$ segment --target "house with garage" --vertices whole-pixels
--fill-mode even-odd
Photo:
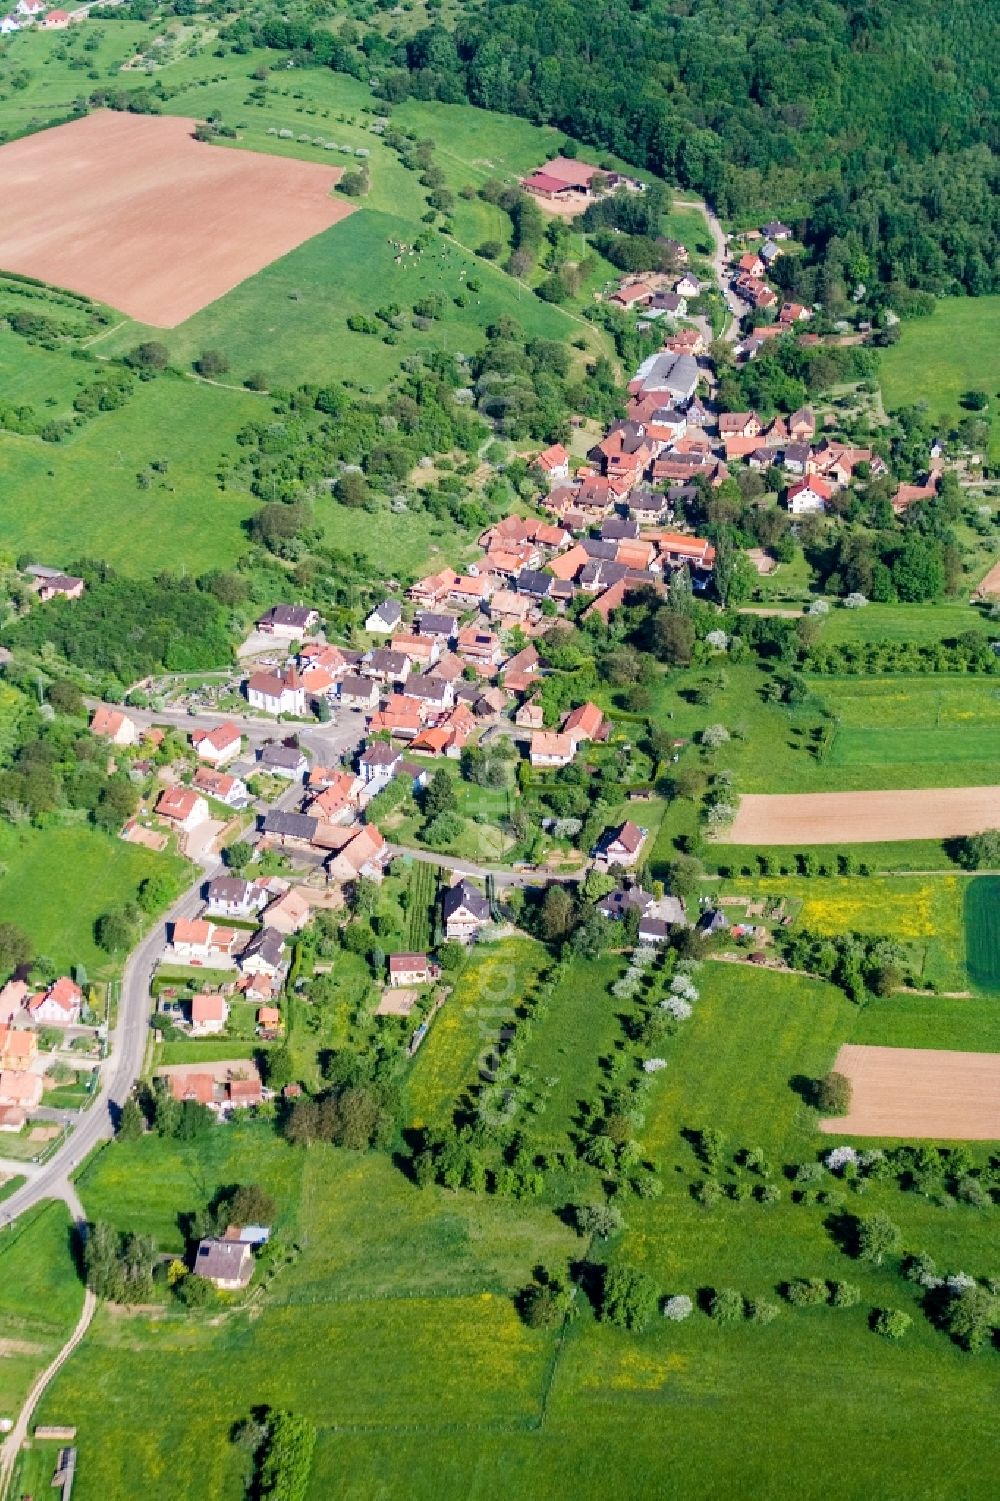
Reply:
[[[359,756],[359,772],[366,786],[376,783],[387,784],[402,764],[402,752],[383,740],[373,740]]]
[[[238,936],[234,930],[216,925],[203,918],[193,919],[177,918],[170,926],[169,958],[177,962],[197,967],[224,968],[232,967],[235,962],[234,955]]]

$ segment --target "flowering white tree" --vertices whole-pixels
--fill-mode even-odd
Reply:
[[[844,1145],[835,1148],[828,1153],[825,1159],[825,1163],[830,1172],[841,1173],[846,1166],[856,1164],[858,1160],[858,1153],[852,1146]]]
[[[675,996],[682,997],[688,1001],[693,1002],[698,1000],[700,995],[699,991],[687,975],[677,974],[670,984],[670,992]]]
[[[728,647],[728,638],[727,634],[724,630],[719,629],[708,632],[705,638],[707,644],[714,650],[720,652],[725,652]]]
[[[729,741],[730,737],[728,729],[723,724],[712,724],[705,727],[701,735],[701,743],[710,749],[718,748]]]
[[[844,607],[850,609],[860,609],[866,607],[868,603],[868,599],[863,593],[857,592],[852,592],[845,597],[844,602]]]
[[[810,603],[807,609],[807,614],[814,617],[821,617],[827,615],[830,610],[830,606],[827,600],[821,599],[816,599]]]
[[[667,1298],[663,1306],[663,1316],[672,1321],[679,1322],[687,1318],[693,1310],[693,1301],[688,1295],[679,1294]]]
[[[644,1060],[643,1067],[644,1071],[648,1074],[653,1074],[659,1072],[667,1067],[667,1061],[662,1058],[656,1057]]]
[[[687,1020],[692,1014],[693,1008],[689,1002],[678,996],[671,996],[660,1002],[660,1008],[676,1020]]]

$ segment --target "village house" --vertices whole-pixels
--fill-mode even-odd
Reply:
[[[453,569],[446,567],[435,574],[416,582],[408,591],[408,598],[418,605],[433,608],[448,597],[459,577]]]
[[[454,684],[446,679],[432,675],[412,677],[407,684],[407,697],[416,701],[425,719],[433,714],[446,712],[454,705],[455,697]]]
[[[0,1107],[14,1107],[23,1111],[28,1111],[36,1108],[41,1104],[43,1092],[43,1080],[41,1075],[30,1071],[19,1071],[0,1069]]]
[[[789,438],[796,443],[810,443],[814,437],[816,430],[816,415],[810,407],[804,407],[793,412],[787,422]]]
[[[410,986],[427,986],[440,972],[438,967],[430,962],[426,953],[411,953],[392,953],[388,959],[388,971],[390,987],[395,988]]]
[[[783,241],[791,238],[792,230],[786,225],[780,221],[771,221],[761,227],[761,233],[764,238],[774,241]]]
[[[618,827],[607,831],[601,838],[595,848],[594,853],[596,863],[604,868],[633,866],[637,863],[648,836],[648,831],[639,827],[633,821],[627,820]]]
[[[4,1023],[0,1023],[0,1071],[7,1070],[15,1072],[23,1072],[29,1070],[37,1054],[37,1034],[29,1029],[15,1029]]]
[[[0,21],[0,35],[6,35],[18,32],[21,28],[21,20],[15,14],[7,14]],[[0,1129],[13,1129],[7,1126],[0,1122]]]
[[[280,847],[308,847],[312,845],[319,828],[319,819],[314,816],[286,811],[278,808],[269,808],[261,819],[261,833],[269,842]]]
[[[544,726],[543,710],[541,704],[536,701],[526,701],[515,713],[514,722],[517,727],[529,730],[542,730]]]
[[[654,288],[647,283],[640,281],[624,282],[608,299],[611,304],[619,308],[627,310],[648,305],[654,297]]]
[[[31,996],[31,990],[28,984],[22,980],[13,979],[7,982],[0,991],[0,1024],[9,1024],[26,1005]]]
[[[390,647],[394,652],[406,655],[410,660],[412,665],[417,665],[424,668],[434,665],[441,655],[441,644],[438,638],[431,636],[421,636],[417,634],[395,634],[390,641]]]
[[[308,897],[302,891],[293,887],[277,897],[267,908],[263,920],[267,926],[286,936],[299,932],[308,922],[311,914],[311,907]]]
[[[41,30],[48,30],[65,29],[70,25],[73,18],[68,12],[57,8],[45,15],[40,24]]]
[[[382,740],[373,740],[359,756],[359,773],[367,786],[375,782],[386,784],[394,775],[402,762],[402,752]]]
[[[155,812],[186,833],[210,819],[210,811],[206,799],[193,790],[178,785],[166,788],[160,795],[155,806]]]
[[[410,671],[411,663],[409,657],[403,653],[381,648],[366,653],[361,662],[359,671],[361,676],[368,677],[379,683],[400,685],[404,683]]]
[[[123,711],[102,704],[95,710],[90,723],[90,730],[95,735],[108,740],[113,744],[119,746],[129,746],[137,744],[140,738],[137,724]]]
[[[686,271],[675,284],[674,291],[682,297],[687,298],[695,298],[700,295],[703,289],[703,285],[699,278],[692,273]]]
[[[70,600],[76,600],[82,597],[85,586],[82,578],[66,575],[54,570],[46,570],[38,574],[37,596],[40,602],[46,602],[59,598]],[[28,569],[29,574],[34,570]]]
[[[193,786],[198,792],[215,799],[232,808],[238,809],[246,807],[251,799],[245,783],[239,778],[222,772],[211,767],[199,767],[193,776]]]
[[[571,734],[541,731],[533,736],[530,748],[530,762],[533,767],[548,768],[565,766],[573,762],[578,744]]]
[[[204,919],[192,919],[178,918],[170,926],[170,957],[175,961],[195,967],[226,968],[232,967],[235,962],[234,955],[238,937],[234,930],[216,925]]]
[[[451,941],[472,942],[483,927],[491,921],[491,910],[489,901],[481,891],[467,879],[463,878],[443,893],[442,908],[446,940]]]
[[[454,614],[424,610],[417,613],[414,624],[418,635],[433,637],[446,644],[453,639],[458,627],[458,619]]]
[[[256,623],[256,627],[259,632],[285,640],[301,640],[318,621],[318,612],[314,609],[298,605],[277,604],[269,609]]]
[[[825,512],[833,493],[832,485],[821,479],[813,477],[798,481],[787,488],[785,500],[787,508],[790,514],[795,516]]]
[[[201,1037],[221,1034],[225,1030],[229,1012],[228,1004],[222,994],[210,993],[199,993],[192,997],[190,1004],[190,1031],[193,1036]]]
[[[678,291],[656,291],[645,309],[645,317],[684,318],[687,314],[687,301]]]
[[[308,760],[299,746],[276,743],[267,743],[258,748],[257,757],[259,768],[268,774],[292,781],[299,781],[303,779],[308,767]]]
[[[374,634],[390,634],[397,629],[402,619],[402,610],[400,604],[395,600],[387,598],[372,610],[365,620],[365,631]]]
[[[557,443],[548,447],[539,453],[534,460],[534,464],[549,481],[566,480],[569,475],[569,454],[562,444]]]
[[[284,936],[274,928],[265,926],[252,935],[239,957],[239,969],[245,974],[275,977],[283,970],[286,958]]]
[[[215,877],[204,887],[204,895],[208,909],[218,915],[240,919],[249,919],[263,908],[267,900],[267,889],[259,883],[228,875]]]
[[[274,1040],[283,1033],[283,1024],[281,1012],[279,1007],[268,1005],[263,1005],[258,1008],[256,1019],[258,1035],[267,1040]]]
[[[460,656],[472,663],[488,668],[498,665],[503,658],[504,652],[499,638],[485,626],[470,626],[460,631],[457,640],[457,650]]]
[[[601,710],[593,702],[587,702],[567,714],[563,722],[563,733],[572,739],[575,747],[581,743],[599,738],[604,722]]]
[[[714,567],[715,549],[708,540],[685,534],[664,532],[660,534],[653,534],[653,539],[656,543],[661,561],[670,568],[674,568],[686,565],[696,573],[709,574]]]
[[[218,1289],[224,1291],[239,1291],[245,1289],[253,1275],[253,1255],[251,1245],[238,1240],[206,1238],[199,1242],[192,1269],[193,1275],[211,1282]]]
[[[385,867],[391,858],[379,829],[373,824],[367,824],[337,851],[328,857],[327,868],[330,878],[350,883],[362,877],[380,883],[383,879]]]
[[[216,766],[222,765],[240,754],[242,747],[242,736],[239,728],[233,721],[228,721],[210,730],[196,730],[192,732],[191,741],[199,758]]]
[[[74,1026],[79,1022],[83,997],[80,987],[70,977],[64,976],[59,978],[43,992],[32,997],[27,1003],[28,1014],[35,1025]]]

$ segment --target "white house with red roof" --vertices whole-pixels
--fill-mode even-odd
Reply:
[[[28,1001],[27,1009],[32,1021],[39,1025],[72,1026],[78,1024],[82,1003],[82,991],[69,977],[63,976],[56,980],[46,991],[35,996]]]
[[[286,714],[301,717],[305,716],[305,690],[298,671],[293,667],[274,672],[258,671],[250,676],[246,685],[247,698],[251,707],[275,715]]]
[[[569,475],[569,454],[563,445],[559,443],[554,443],[539,453],[535,460],[535,465],[551,480],[566,480]]]
[[[121,710],[102,704],[95,710],[89,727],[92,733],[119,746],[128,746],[137,744],[140,738],[138,726],[130,717]]]
[[[155,810],[157,814],[167,819],[176,826],[187,832],[209,819],[210,811],[206,799],[191,789],[179,786],[166,788],[158,799]]]
[[[795,515],[813,514],[824,512],[833,494],[833,486],[825,480],[813,476],[799,481],[788,488],[786,492],[786,505],[790,514]]]
[[[199,758],[216,766],[221,765],[239,755],[242,747],[242,736],[239,727],[230,720],[210,730],[195,730],[190,737]]]

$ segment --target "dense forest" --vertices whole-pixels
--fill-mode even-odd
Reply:
[[[722,215],[745,223],[781,215],[793,224],[808,244],[817,279],[816,294],[829,298],[830,287],[880,283],[980,294],[1000,288],[1000,173],[997,166],[997,48],[995,8],[961,0],[942,5],[925,0],[631,0],[486,0],[460,14],[453,32],[438,22],[413,34],[362,32],[350,21],[339,36],[284,17],[243,21],[232,30],[344,71],[372,77],[388,101],[414,96],[472,103],[545,123],[707,196]]]

